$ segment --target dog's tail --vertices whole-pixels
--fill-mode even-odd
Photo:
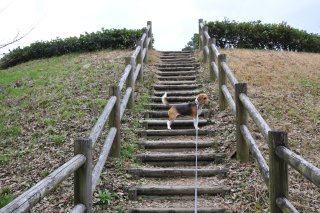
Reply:
[[[161,99],[163,104],[167,106],[170,106],[169,102],[168,104],[167,96],[167,92],[165,92]]]

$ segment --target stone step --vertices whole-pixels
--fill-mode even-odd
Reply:
[[[164,91],[173,90],[194,90],[198,88],[200,86],[197,84],[181,85],[164,85],[156,84],[152,86],[155,88],[153,89],[158,90],[166,90]]]
[[[201,91],[197,89],[192,89],[194,90],[171,90],[167,92],[167,96],[184,96],[193,95],[195,96],[202,92]],[[153,94],[156,96],[162,97],[163,96],[165,92],[163,91],[160,92],[156,91]]]
[[[158,80],[165,80],[174,81],[189,80],[196,80],[196,76],[157,76]]]
[[[171,107],[165,105],[161,103],[149,103],[151,104],[147,104],[146,103],[145,108],[149,109],[162,110],[167,110]],[[177,106],[179,105],[183,105],[186,103],[177,103],[173,105]],[[205,110],[207,113],[208,111],[207,109],[203,109],[202,112]]]
[[[150,185],[145,185],[143,186],[138,186],[129,188],[128,193],[129,191],[129,199],[133,200],[137,200],[139,196],[193,196],[195,192],[195,188],[192,186],[168,186]],[[220,194],[220,195],[224,195],[230,193],[231,189],[229,187],[223,186],[205,186],[203,187],[198,187],[197,190],[199,196],[203,195],[212,196]]]
[[[186,177],[194,177],[195,175],[195,169],[177,168],[130,168],[128,171],[131,175],[137,178],[138,177],[159,178],[167,178]],[[216,176],[225,177],[227,173],[227,169],[223,168],[219,168],[215,169],[198,169],[197,172],[198,177],[209,177]]]
[[[173,73],[177,71],[181,71],[178,73],[187,72],[188,72],[196,74],[196,72],[194,71],[196,68],[192,66],[187,67],[187,66],[183,67],[158,67],[158,70],[163,72],[167,71],[169,73]]]
[[[189,51],[160,51],[161,54],[191,54],[192,56],[193,52]]]
[[[153,149],[170,148],[174,149],[179,148],[190,148],[194,149],[196,146],[196,142],[194,141],[185,141],[187,140],[179,141],[166,141],[160,140],[158,141],[142,141],[138,143],[139,145],[144,147],[146,149]],[[198,141],[198,143],[197,144],[199,149],[204,148],[208,148],[212,147],[213,143],[208,141]]]
[[[191,65],[195,63],[195,58],[193,57],[190,58],[186,57],[165,57],[167,56],[160,58],[162,63],[169,64],[176,64],[178,63],[189,64]]]
[[[167,120],[140,120],[139,122],[145,126],[145,128],[151,129],[156,127],[157,129],[162,128],[167,128]],[[172,124],[171,126],[173,129],[187,127],[192,127],[194,126],[194,122],[193,119],[191,120],[175,120]],[[208,124],[208,121],[204,119],[199,119],[198,123],[199,127],[203,126]]]
[[[194,96],[170,96],[172,97],[167,97],[167,99],[170,104],[175,102],[182,103],[194,102],[196,97]],[[151,101],[156,102],[160,102],[160,103],[162,102],[161,97],[153,96],[149,98]]]
[[[137,154],[135,155],[136,159],[144,163],[155,162],[167,162],[171,163],[176,162],[190,162],[195,163],[196,158],[196,154],[194,153],[149,153],[145,154]],[[226,156],[226,154],[224,153],[215,153],[212,152],[208,153],[198,153],[197,157],[198,163],[203,161],[206,162],[212,163],[213,162],[217,163],[221,163]]]
[[[196,209],[192,208],[135,208],[129,210],[129,213],[194,213]],[[197,213],[231,213],[232,211],[222,208],[197,208]]]
[[[144,112],[145,118],[166,118],[164,119],[168,118],[168,111],[146,111]],[[201,113],[199,117],[201,118],[202,117],[208,117],[209,111],[210,110],[204,109]],[[167,106],[163,105],[163,107],[168,108]]]
[[[156,74],[163,77],[166,76],[185,76],[196,75],[197,73],[197,71],[192,71],[185,69],[186,70],[174,71],[166,71],[156,72]]]
[[[193,127],[193,129],[174,129],[170,130],[166,129],[160,130],[137,130],[137,133],[141,135],[142,136],[180,136],[184,135],[187,136],[194,136],[196,135],[196,131]],[[206,135],[210,136],[213,132],[212,132],[208,130],[199,129],[198,131],[198,135]]]
[[[173,60],[181,59],[186,60],[190,60],[195,61],[195,57],[192,56],[187,54],[183,55],[183,54],[178,55],[176,54],[174,55],[164,55],[160,56],[160,59],[161,61],[170,59]]]
[[[192,66],[192,67],[196,68],[200,67],[200,63],[184,64],[186,63],[176,63],[166,64],[160,63],[162,64],[154,64],[157,66],[161,68],[164,67],[188,67]]]
[[[186,84],[188,85],[193,84],[197,84],[197,81],[193,80],[194,81],[158,81],[157,84],[168,85],[186,85]]]

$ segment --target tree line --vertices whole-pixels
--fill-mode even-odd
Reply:
[[[58,56],[70,53],[81,52],[88,52],[100,50],[105,49],[127,49],[134,48],[138,39],[139,39],[144,31],[141,29],[135,30],[125,29],[103,29],[99,31],[91,33],[86,33],[77,37],[70,37],[63,39],[59,38],[49,41],[41,41],[35,42],[25,47],[21,48],[19,47],[8,52],[4,56],[0,61],[0,68],[4,69],[10,67],[14,66],[21,63],[36,59],[47,58],[55,56]]]
[[[205,25],[208,26],[208,32],[211,38],[215,38],[217,47],[222,48],[236,48],[259,49],[281,50],[305,52],[320,52],[320,37],[318,34],[308,33],[306,31],[294,28],[290,26],[285,22],[277,24],[264,24],[260,21],[244,22],[237,22],[226,19],[223,21],[206,22]],[[183,50],[190,50],[198,48],[198,34],[194,34],[190,41]]]

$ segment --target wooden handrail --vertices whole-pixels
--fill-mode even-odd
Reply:
[[[130,65],[129,63],[126,67],[123,75],[119,81],[118,85],[120,90],[122,90],[124,85],[126,82],[131,71],[132,67],[131,63]]]
[[[0,209],[1,213],[21,212],[25,212],[30,209],[36,204],[46,195],[54,189],[64,180],[76,171],[80,167],[83,165],[86,160],[86,156],[79,154],[72,158],[50,174],[35,185],[16,198],[7,205]]]
[[[269,184],[269,168],[261,152],[255,142],[250,132],[250,131],[246,125],[241,125],[240,128],[242,135],[243,135],[246,142],[249,147],[252,154],[256,160],[258,164],[259,168],[260,171],[265,183],[266,183],[267,187]]]
[[[112,151],[118,157],[120,153],[120,135],[121,119],[127,106],[133,108],[134,100],[134,86],[138,77],[143,75],[143,63],[147,61],[148,49],[152,48],[152,22],[148,20],[147,26],[130,58],[126,62],[126,66],[124,72],[117,85],[110,88],[111,94],[109,99],[105,107],[91,131],[88,138],[77,140],[75,144],[75,156],[28,190],[19,196],[0,210],[0,213],[15,212],[25,212],[31,208],[63,181],[71,175],[75,173],[75,186],[74,193],[75,205],[71,212],[75,213],[82,212],[92,212],[92,196],[100,177],[102,170],[107,158]],[[109,131],[96,164],[92,170],[92,148],[96,143],[104,128],[105,124],[108,120],[111,127]],[[126,83],[125,95],[122,100],[120,94],[123,89]]]
[[[300,156],[296,154],[286,147],[282,146],[278,146],[275,150],[275,154],[276,153],[278,157],[282,159],[296,170],[305,177],[317,186],[320,187],[320,169],[315,166],[304,159]]]
[[[117,130],[116,128],[111,128],[107,136],[103,146],[97,162],[93,170],[92,179],[92,193],[94,192],[99,179],[103,168],[107,158],[116,134]]]
[[[235,116],[236,114],[236,106],[231,94],[230,93],[226,85],[222,85],[222,87],[221,88],[224,95],[228,104],[228,105],[231,109],[232,114]]]
[[[282,212],[298,213],[299,213],[295,207],[290,203],[290,201],[283,197],[280,197],[276,199],[276,203],[278,207],[282,210]]]
[[[224,71],[227,77],[230,81],[232,86],[234,87],[232,88],[235,88],[235,84],[239,83],[238,81],[229,67],[225,61],[224,61],[222,62],[221,63],[221,67]]]
[[[103,129],[106,122],[107,121],[112,110],[113,109],[117,99],[115,96],[113,96],[109,98],[108,102],[105,107],[102,113],[95,124],[91,131],[89,135],[89,137],[92,141],[93,144],[92,145],[94,146]]]
[[[267,140],[268,136],[268,133],[271,129],[264,119],[262,117],[258,111],[252,103],[249,98],[246,94],[240,94],[239,98],[245,107],[247,111],[255,123],[259,128],[263,135],[266,140]]]
[[[227,87],[228,79],[232,87],[236,89],[239,84],[231,69],[228,67],[225,54],[220,54],[217,47],[210,36],[206,27],[203,23],[203,19],[199,19],[199,47],[202,51],[204,61],[209,58],[209,71],[212,80],[218,80],[219,84],[219,106],[220,110],[225,110],[227,104],[231,109],[232,114],[237,116],[237,122],[237,158],[242,162],[247,162],[243,159],[248,158],[248,153],[243,145],[244,139],[253,156],[258,162],[259,169],[265,183],[269,186],[270,212],[280,212],[281,210],[291,212],[298,212],[287,199],[288,190],[287,177],[287,163],[317,186],[320,187],[320,169],[293,152],[287,146],[287,133],[283,132],[276,132],[272,130],[252,103],[246,93],[235,90],[235,101]],[[248,113],[264,137],[265,141],[269,141],[269,147],[273,147],[269,151],[269,168],[261,152],[255,142],[245,121],[246,113]],[[209,41],[209,51],[207,51],[208,45],[207,41]],[[278,173],[281,167],[281,174]],[[281,183],[274,183],[276,181]]]

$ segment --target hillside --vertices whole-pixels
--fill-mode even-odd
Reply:
[[[73,143],[76,138],[87,135],[105,105],[108,94],[108,86],[118,80],[124,70],[124,58],[130,56],[131,50],[126,51],[106,51],[84,54],[74,54],[48,59],[33,61],[5,70],[0,70],[0,162],[1,166],[0,175],[1,201],[19,194],[47,175],[73,155]],[[275,129],[288,131],[290,147],[320,168],[319,150],[320,124],[320,54],[231,49],[220,51],[227,54],[228,64],[240,81],[248,83],[249,95],[256,106],[271,127]],[[55,193],[41,202],[42,208],[53,210],[71,205],[72,195],[72,188],[70,180],[57,189]],[[309,210],[320,205],[317,189],[301,178],[293,182],[295,193],[293,199],[297,200],[302,196],[307,198],[306,202],[312,201],[313,203]],[[125,168],[126,164],[122,162],[115,162],[109,166],[113,170],[113,166]],[[264,151],[268,148],[265,144],[260,144]],[[299,208],[310,205],[301,202]],[[117,180],[115,176],[115,182],[120,184],[124,179]],[[150,67],[146,66],[146,74],[151,71]],[[127,117],[126,122],[132,122],[132,117]],[[205,74],[202,81],[208,83]],[[217,86],[212,83],[208,88]],[[120,201],[126,196],[121,195]],[[38,204],[37,210],[41,209]]]
[[[107,102],[109,85],[117,81],[122,75],[125,65],[124,58],[130,56],[131,50],[124,51],[105,51],[83,54],[73,54],[47,59],[32,61],[4,70],[0,70],[0,164],[0,173],[1,203],[13,196],[20,194],[46,176],[73,156],[73,145],[76,138],[87,136]],[[65,193],[58,201],[59,205],[66,206],[66,201],[70,205],[72,186],[67,189],[59,187],[56,194]],[[69,185],[72,183],[64,183],[63,186]]]
[[[292,149],[312,162],[319,167],[320,165],[320,159],[318,154],[320,150],[319,140],[320,132],[320,54],[269,51],[236,49],[229,49],[221,51],[227,54],[228,64],[235,74],[239,81],[248,83],[248,93],[263,116],[272,128],[279,130],[287,131],[289,135],[289,144]]]
[[[304,158],[319,168],[320,164],[319,152],[320,148],[319,142],[320,132],[320,54],[269,51],[263,50],[227,49],[220,52],[227,54],[227,61],[229,66],[236,76],[239,81],[248,83],[248,95],[260,113],[272,129],[284,131],[288,132],[289,147]],[[319,188],[303,177],[297,172],[289,167],[289,197],[295,207],[301,212],[318,212],[320,204],[320,199]],[[245,193],[252,194],[253,189],[255,200],[263,207],[265,202],[263,197],[267,198],[267,193],[262,191],[266,189],[258,182],[261,178],[252,173],[249,180],[252,185]],[[268,160],[268,145],[263,141],[258,129],[253,129],[253,135],[264,155]],[[259,208],[259,204],[253,208]]]

